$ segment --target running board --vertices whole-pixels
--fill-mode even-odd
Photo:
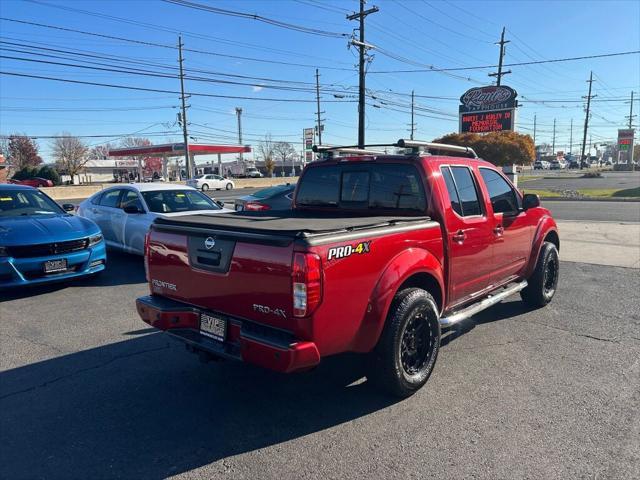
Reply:
[[[495,294],[491,295],[479,302],[471,305],[462,310],[458,311],[447,317],[440,318],[439,322],[441,327],[450,327],[496,304],[510,296],[523,290],[527,285],[527,281],[523,280],[522,282],[509,286]]]

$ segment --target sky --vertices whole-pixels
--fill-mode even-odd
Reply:
[[[188,112],[190,134],[197,143],[237,143],[236,107],[242,107],[243,143],[256,146],[267,133],[276,141],[288,141],[301,151],[303,128],[316,126],[315,70],[319,68],[324,144],[357,144],[357,49],[347,46],[357,24],[345,18],[359,6],[356,0],[253,0],[221,1],[191,0],[193,4],[259,15],[275,22],[265,22],[203,10],[161,0],[60,1],[38,0],[0,0],[0,135],[23,133],[32,136],[54,136],[66,132],[80,136],[90,146],[111,142],[117,144],[125,135],[146,136],[154,143],[182,142],[177,116],[179,109],[178,34],[184,42],[185,90],[191,94]],[[368,0],[367,8],[376,5],[380,10],[366,18],[366,42],[373,46],[366,79],[368,95],[366,111],[367,143],[385,143],[409,136],[411,90],[416,92],[416,139],[429,140],[457,130],[459,97],[469,88],[492,83],[492,67],[440,72],[431,69],[493,66],[498,62],[500,30],[506,26],[506,64],[634,51],[640,50],[640,1],[413,1]],[[594,144],[615,140],[618,128],[626,128],[631,90],[640,101],[640,55],[635,54],[535,65],[512,66],[502,82],[518,91],[517,132],[532,134],[536,117],[536,143],[552,142],[554,118],[556,122],[556,150],[578,151],[585,119],[584,104],[591,69],[594,77],[590,135]],[[53,161],[49,139],[37,139],[44,161]],[[55,81],[51,78],[138,88],[142,90]],[[635,101],[634,111],[640,113],[640,102]],[[573,119],[573,148],[569,147]]]

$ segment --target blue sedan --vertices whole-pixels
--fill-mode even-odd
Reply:
[[[106,259],[105,243],[99,227],[90,220],[69,214],[66,210],[73,210],[73,205],[65,205],[64,209],[42,192],[32,187],[0,184],[0,289],[64,280],[97,273],[105,269]]]

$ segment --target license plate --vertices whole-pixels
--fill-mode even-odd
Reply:
[[[242,211],[243,209],[243,205],[236,205],[235,207],[236,211]]]
[[[221,318],[210,315],[205,313],[201,313],[200,318],[200,329],[201,333],[205,335],[220,341],[224,341],[225,340],[227,324],[226,320]]]
[[[50,260],[44,262],[44,273],[53,273],[57,272],[66,271],[68,267],[67,264],[67,259],[62,259],[58,260]]]

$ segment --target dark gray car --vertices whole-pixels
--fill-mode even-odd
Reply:
[[[240,197],[235,200],[235,211],[241,211],[245,210],[250,211],[277,210],[287,210],[291,208],[293,193],[296,185],[286,184],[266,188],[258,191],[250,195]]]

